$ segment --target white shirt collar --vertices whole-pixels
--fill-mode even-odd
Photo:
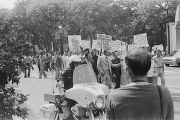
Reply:
[[[133,86],[138,85],[149,85],[151,83],[143,82],[132,82],[130,83],[123,87]]]

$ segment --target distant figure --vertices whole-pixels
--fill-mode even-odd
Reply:
[[[106,86],[110,87],[110,85],[112,81],[111,82],[111,77],[112,73],[111,68],[112,67],[120,66],[122,64],[112,64],[111,60],[109,56],[110,56],[110,52],[108,50],[104,50],[104,55],[103,55],[99,57],[98,56],[97,67],[99,71],[101,76],[101,80],[103,84],[108,85]]]
[[[61,80],[57,80],[56,88],[59,90],[60,95],[63,95],[64,93],[64,84],[62,80],[60,81]]]
[[[164,66],[162,54],[160,50],[157,50],[157,55],[154,59],[155,62],[157,66],[157,77],[160,77],[161,81],[161,85],[165,86],[165,82],[164,73]]]
[[[56,59],[54,53],[51,53],[52,58],[51,61],[50,65],[52,73],[55,69],[55,63]]]
[[[33,65],[31,65],[32,63],[30,56],[25,56],[24,58],[25,72],[24,78],[30,77],[31,66]]]
[[[37,56],[37,66],[40,73],[40,56],[41,55]]]
[[[93,49],[91,54],[94,61],[97,66],[98,55],[96,54],[98,54],[96,49],[94,49],[94,51]]]
[[[93,59],[91,54],[87,53],[85,55],[85,63],[89,65],[88,66],[92,68],[94,73],[96,74],[97,77],[99,73],[97,66],[97,65]]]
[[[44,69],[45,67],[45,60],[46,62],[45,57],[43,53],[44,52],[41,52],[39,58],[40,68],[39,79],[42,79],[42,75],[43,75],[45,79],[47,76]]]
[[[56,71],[56,78],[54,79],[58,80],[60,76],[61,72],[63,69],[63,60],[60,54],[61,53],[57,53],[55,65]]]
[[[116,83],[116,87],[114,88],[119,88],[120,87],[121,79],[121,74],[122,74],[121,70],[121,66],[117,66],[119,67],[112,67],[112,74],[115,75],[116,80],[114,82]],[[111,60],[113,64],[121,64],[121,60],[118,56],[118,51],[114,51],[113,54],[113,59]]]
[[[45,69],[45,71],[49,72],[48,71],[48,70],[51,71],[50,63],[52,58],[51,59],[51,55],[47,53],[46,56]]]
[[[70,64],[69,66],[70,62],[70,58],[72,54],[72,52],[70,50],[67,54],[67,58],[65,60],[65,68],[71,67],[70,66]]]
[[[147,82],[150,83],[155,84],[156,86],[157,82],[157,67],[156,63],[155,63],[153,58],[151,54],[151,67],[147,74]]]
[[[70,63],[70,67],[69,67],[64,70],[63,69],[62,75],[62,79],[64,83],[64,90],[67,90],[73,87],[73,73],[75,68],[81,64],[81,58],[80,57],[76,55],[72,55],[70,58],[70,62],[68,63]]]

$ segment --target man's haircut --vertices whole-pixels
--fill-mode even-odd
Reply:
[[[40,52],[40,55],[43,55],[43,52]]]
[[[83,52],[87,51],[89,54],[90,50],[87,48],[83,50],[85,51]]]
[[[103,52],[105,55],[108,51],[108,49],[105,49]]]
[[[146,75],[149,70],[150,70],[151,64],[151,57],[148,52],[147,52],[140,48],[133,50],[128,52],[128,53],[125,58],[126,65],[130,68],[135,76],[141,76]]]
[[[85,53],[85,58],[88,58],[89,54],[90,53]]]

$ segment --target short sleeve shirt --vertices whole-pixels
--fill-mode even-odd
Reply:
[[[154,60],[157,65],[157,67],[162,67],[163,65],[163,57],[158,57],[154,58]]]
[[[161,120],[161,110],[159,94],[157,87],[157,86],[151,84],[148,84],[144,85],[134,85],[128,86],[114,90],[114,91],[108,94],[107,99],[106,107],[107,111],[108,120]],[[169,91],[166,89],[163,90],[165,94],[163,98],[164,103],[163,107],[164,112],[163,112],[166,119],[164,120],[173,120],[174,116],[174,112],[172,99],[171,99]]]

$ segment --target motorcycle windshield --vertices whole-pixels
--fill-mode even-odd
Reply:
[[[95,74],[93,70],[91,65],[89,64],[82,64],[84,65],[80,65],[75,68],[73,75],[73,84],[77,84],[90,83],[97,83],[97,79]]]

